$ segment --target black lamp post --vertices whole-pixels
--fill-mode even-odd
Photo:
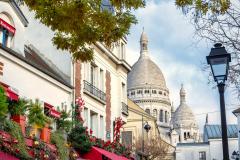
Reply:
[[[145,125],[144,126],[143,115],[142,116],[142,152],[141,155],[142,153],[141,159],[143,160],[144,154],[144,129],[145,129],[147,133],[148,133],[151,128],[151,127],[148,123],[147,121]]]
[[[220,103],[221,117],[222,137],[223,156],[223,160],[229,160],[228,143],[227,132],[226,115],[225,111],[224,92],[225,82],[227,79],[228,72],[229,68],[229,62],[231,62],[231,58],[230,54],[226,52],[225,47],[221,46],[223,45],[219,43],[214,44],[214,48],[212,48],[210,53],[209,56],[206,57],[208,63],[211,67],[212,72],[214,79],[217,83],[218,88],[220,96]]]

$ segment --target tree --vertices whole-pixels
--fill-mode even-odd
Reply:
[[[240,6],[240,1],[235,1],[225,0],[215,0],[201,1],[201,4],[197,5],[197,0],[193,1],[196,3],[186,4],[187,0],[181,0],[185,2],[183,4],[180,0],[176,0],[177,6],[182,7],[185,12],[183,13],[191,15],[192,21],[195,28],[195,33],[200,40],[206,40],[211,46],[217,42],[222,43],[226,48],[229,53],[231,53],[232,58],[232,62],[230,63],[229,78],[228,82],[234,86],[235,90],[239,98],[240,96],[240,38],[240,8],[237,6]],[[204,3],[206,8],[202,8]],[[210,4],[214,5],[216,7],[212,7]],[[189,14],[193,12],[195,14]]]
[[[131,25],[137,23],[135,16],[131,12],[131,11],[145,6],[145,0],[19,0],[25,3],[30,9],[35,12],[35,17],[41,21],[45,25],[52,29],[55,34],[52,40],[54,45],[56,45],[57,49],[65,50],[70,52],[75,60],[88,61],[93,60],[93,50],[91,49],[91,45],[97,42],[101,42],[108,46],[122,38],[127,34],[129,34],[129,30]]]
[[[71,147],[72,147],[81,153],[85,153],[89,152],[93,144],[90,139],[90,137],[89,135],[86,127],[85,126],[84,128],[82,123],[77,123],[75,126],[68,135],[68,142],[70,142]]]
[[[145,137],[144,150],[144,154],[148,156],[146,157],[150,160],[157,159],[161,160],[165,158],[166,158],[167,154],[169,150],[170,145],[159,137],[157,136],[149,136],[146,141],[146,138]],[[140,135],[133,146],[135,148],[136,152],[142,152],[142,138]]]

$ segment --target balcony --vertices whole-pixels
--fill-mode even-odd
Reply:
[[[102,91],[96,87],[92,84],[88,82],[85,80],[84,81],[84,89],[85,93],[89,94],[90,96],[100,101],[101,102],[105,103],[106,99],[106,94]]]
[[[128,107],[123,101],[122,103],[122,114],[126,115],[127,117],[129,115],[128,111]]]

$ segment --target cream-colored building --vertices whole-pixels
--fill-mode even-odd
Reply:
[[[110,48],[106,46],[101,43],[96,43],[95,45],[91,45],[94,51],[94,58],[92,62],[83,63],[79,62],[74,64],[74,74],[75,94],[75,98],[80,97],[84,98],[85,104],[84,110],[82,115],[85,121],[84,125],[93,130],[93,135],[99,138],[106,140],[113,140],[114,128],[114,122],[117,117],[121,117],[124,122],[126,122],[128,114],[127,105],[127,74],[131,69],[130,65],[126,61],[126,55],[125,46],[127,42],[125,38],[123,38],[116,43]]]
[[[149,136],[150,137],[154,137],[158,138],[160,137],[160,133],[156,120],[156,118],[151,115],[147,113],[139,106],[135,103],[129,99],[128,100],[128,109],[129,115],[127,119],[127,123],[123,125],[122,138],[122,143],[127,146],[133,146],[133,150],[137,141],[140,141],[137,139],[143,136],[141,135],[144,135],[145,143],[152,143],[148,141]],[[168,143],[164,141],[163,143],[166,143],[166,146],[168,146],[168,152],[165,159],[168,160],[174,160],[175,158],[174,151],[175,153],[175,147]],[[147,124],[151,126],[150,130],[147,132],[143,127]],[[138,157],[136,151],[136,157]]]

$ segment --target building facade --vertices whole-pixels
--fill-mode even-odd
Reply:
[[[57,110],[57,106],[67,111],[71,109],[72,95],[72,86],[70,82],[70,78],[64,74],[49,60],[45,57],[32,45],[27,45],[24,43],[22,35],[25,35],[25,30],[28,25],[28,22],[25,16],[18,6],[14,1],[0,1],[0,62],[1,66],[0,79],[1,84],[8,90],[10,90],[20,97],[29,99],[33,100],[38,99],[41,101],[43,107],[47,107],[47,106],[51,108],[50,116],[57,117],[59,118],[60,114]],[[52,125],[55,127],[55,124]]]
[[[101,43],[97,43],[92,46],[94,51],[94,61],[85,63],[77,62],[74,65],[74,74],[75,94],[75,98],[80,97],[84,99],[85,103],[84,112],[83,110],[84,125],[93,130],[93,135],[97,137],[101,138],[105,140],[112,140],[113,138],[114,122],[117,117],[121,117],[124,122],[126,122],[128,113],[127,106],[127,74],[131,68],[126,61],[126,53],[125,46],[127,42],[126,39],[123,39],[113,45],[112,48],[107,47]]]
[[[223,159],[222,146],[221,125],[219,125],[205,124],[204,129],[204,142],[192,143],[178,143],[176,147],[176,160],[184,160],[188,159],[195,160],[221,160]],[[228,135],[229,155],[231,156],[233,152],[238,146],[238,137],[237,139],[238,130],[237,125],[228,125],[227,128]]]

